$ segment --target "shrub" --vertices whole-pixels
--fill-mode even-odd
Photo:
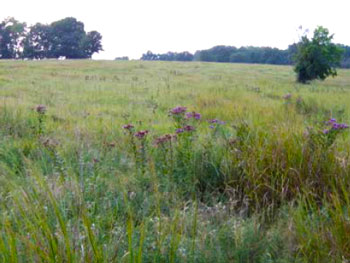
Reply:
[[[315,79],[325,80],[329,76],[337,76],[336,66],[340,66],[340,62],[342,55],[342,51],[339,47],[332,43],[333,35],[329,36],[329,32],[328,29],[322,27],[318,27],[314,32],[313,38],[310,40],[307,36],[303,36],[301,40],[298,45],[298,51],[296,55],[296,64],[294,69],[297,74],[297,81],[301,83],[305,83]]]

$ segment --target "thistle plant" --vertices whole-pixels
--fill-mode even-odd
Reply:
[[[139,145],[138,157],[137,162],[142,174],[145,174],[147,160],[146,149],[147,143],[146,145],[147,134],[150,132],[147,130],[144,130],[136,132],[134,136],[137,138],[138,138],[140,144]]]
[[[195,135],[199,125],[201,118],[201,114],[193,111],[191,112],[187,112],[187,108],[182,106],[178,106],[170,110],[170,116],[174,121],[175,132],[177,136],[176,153],[176,164],[177,174],[182,176],[176,176],[176,181],[181,182],[186,184],[195,185],[194,178],[195,170],[195,164],[193,147],[193,143],[196,137]]]
[[[137,168],[140,168],[141,174],[145,174],[146,165],[147,161],[146,151],[147,135],[150,132],[147,130],[143,130],[135,132],[134,125],[130,124],[128,124],[123,126],[123,130],[124,128],[126,130],[129,137],[129,144],[134,157],[134,160]],[[136,142],[135,138],[139,139]]]
[[[135,160],[137,159],[137,149],[136,144],[134,138],[134,125],[130,124],[127,124],[123,126],[123,129],[126,130],[127,133],[129,137],[129,144],[131,148],[131,150],[134,156]]]
[[[170,110],[169,115],[170,116],[173,118],[175,125],[176,128],[178,129],[182,129],[182,127],[185,123],[185,114],[187,110],[187,107],[179,106],[176,107]]]
[[[37,112],[37,117],[38,123],[37,132],[38,136],[40,136],[42,135],[44,131],[44,127],[46,114],[46,110],[47,110],[45,105],[40,104],[35,107],[36,114]]]
[[[154,140],[154,145],[160,153],[161,164],[160,165],[162,172],[164,175],[168,174],[172,172],[174,168],[174,154],[173,145],[177,138],[177,134],[165,134],[165,135],[158,137]]]
[[[309,133],[310,137],[314,144],[318,144],[325,150],[332,146],[336,140],[337,137],[345,130],[349,128],[349,125],[348,125],[344,123],[338,123],[336,119],[335,118],[331,118],[322,125],[321,130],[313,131],[311,127],[311,129],[309,129]],[[316,145],[312,146],[316,147]]]

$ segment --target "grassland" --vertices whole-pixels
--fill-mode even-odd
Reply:
[[[350,70],[339,70],[339,77],[305,85],[296,84],[292,67],[281,66],[205,63],[77,61],[0,61],[0,262],[350,262],[350,139],[348,129],[334,130],[324,123],[332,118],[341,123],[350,123]],[[202,120],[188,119],[168,112],[176,106],[185,106],[189,112],[199,112]],[[191,125],[195,130],[181,133],[165,143],[154,144],[161,135],[172,134],[184,125]],[[133,136],[139,130],[149,130],[148,134],[141,138]],[[45,105],[46,112],[38,111],[37,105]],[[225,124],[207,122],[214,119],[223,120]],[[122,128],[127,124],[133,124],[134,130]]]

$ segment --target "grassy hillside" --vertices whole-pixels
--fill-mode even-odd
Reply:
[[[0,61],[0,262],[347,262],[350,258],[350,194],[350,138],[347,126],[350,122],[350,70],[340,70],[337,78],[305,85],[296,84],[292,67],[281,66],[207,63],[77,61]]]

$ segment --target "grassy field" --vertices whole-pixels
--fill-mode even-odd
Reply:
[[[206,63],[78,61],[0,61],[0,262],[328,262],[350,262],[350,136],[346,124],[350,124],[350,70],[339,70],[337,78],[305,85],[296,84],[292,67],[281,66]]]

